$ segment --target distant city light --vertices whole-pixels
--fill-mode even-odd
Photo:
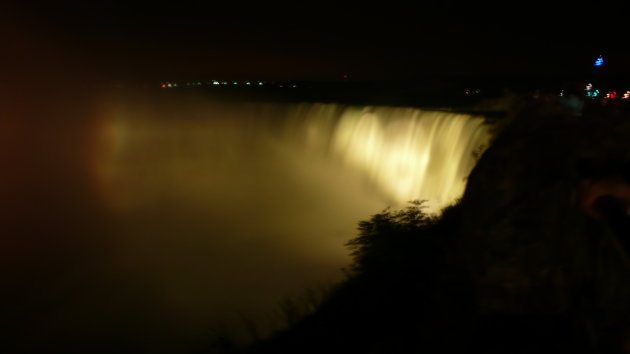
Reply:
[[[630,90],[628,91],[626,91],[623,96],[622,99],[630,99]]]
[[[617,94],[616,91],[611,91],[607,93],[605,97],[609,99],[613,99],[617,98]]]
[[[600,93],[601,92],[597,89],[593,90],[595,91],[587,91],[586,96],[589,97],[597,97]]]
[[[267,84],[263,81],[228,81],[211,80],[207,81],[190,81],[182,82],[181,84],[189,87],[210,85],[215,86],[237,86],[241,85],[251,87],[256,85],[259,86],[263,86]],[[158,84],[162,88],[174,88],[178,87],[178,82],[162,82]],[[288,87],[297,88],[300,86],[297,84],[278,84],[273,85],[279,87]]]
[[[595,60],[594,65],[594,66],[599,67],[603,65],[604,61],[603,57],[601,55]]]

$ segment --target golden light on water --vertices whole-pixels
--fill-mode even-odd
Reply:
[[[281,299],[304,289],[340,279],[350,259],[344,243],[355,236],[357,222],[389,206],[400,207],[414,199],[428,199],[433,213],[457,198],[464,189],[466,176],[474,165],[473,150],[488,142],[488,132],[481,119],[466,115],[390,107],[356,107],[333,104],[220,103],[197,100],[177,104],[150,99],[110,106],[101,122],[100,157],[93,159],[94,180],[103,202],[114,216],[109,228],[118,245],[117,261],[129,277],[155,284],[152,296],[165,297],[170,307],[162,311],[178,316],[182,329],[200,319],[212,318],[224,324],[239,324],[237,313],[247,313],[251,318],[265,322],[266,310],[274,308]]]
[[[14,187],[4,202],[35,227],[27,232],[16,221],[6,249],[16,255],[6,270],[29,266],[29,277],[74,287],[77,296],[65,301],[63,310],[42,319],[42,333],[55,340],[72,343],[80,336],[86,344],[98,340],[100,333],[159,351],[202,345],[216,327],[242,328],[242,315],[265,326],[270,312],[286,297],[302,293],[305,289],[340,280],[350,259],[344,244],[356,235],[356,223],[389,206],[397,207],[412,199],[430,199],[437,206],[458,196],[474,163],[471,151],[486,142],[487,132],[480,119],[465,115],[389,107],[356,107],[333,104],[292,104],[217,102],[205,98],[140,95],[97,99],[92,103],[59,100],[59,107],[55,115],[34,108],[40,120],[12,119],[16,133],[4,145],[15,147],[2,162],[25,161],[28,168],[9,170],[2,183]],[[56,306],[56,286],[32,299],[16,295],[24,307]],[[25,261],[34,252],[47,261]],[[111,300],[116,306],[93,306]],[[11,287],[18,289],[21,283],[18,278]],[[133,324],[119,319],[133,317]],[[16,311],[14,318],[24,317]]]
[[[473,150],[487,143],[489,136],[483,124],[483,119],[471,117],[467,115],[438,112],[425,112],[417,109],[405,108],[376,107],[348,111],[342,115],[334,135],[334,151],[349,164],[365,172],[376,185],[385,191],[399,206],[412,199],[427,199],[433,211],[437,211],[461,195],[465,186],[465,179],[474,165]]]
[[[106,195],[120,208],[131,207],[168,194],[170,198],[226,198],[248,188],[270,188],[275,174],[292,174],[298,166],[323,164],[322,169],[339,169],[352,173],[357,180],[347,180],[343,183],[363,185],[368,193],[378,194],[386,205],[398,207],[413,199],[426,199],[434,213],[463,194],[466,177],[474,165],[473,151],[488,142],[489,136],[482,118],[461,114],[392,107],[351,107],[333,104],[301,104],[297,105],[249,104],[233,107],[224,105],[184,107],[178,112],[172,111],[168,117],[163,112],[143,113],[128,111],[117,111],[104,129],[110,140],[110,155],[102,161],[100,180],[105,180]],[[309,176],[302,176],[305,189],[310,187]],[[330,203],[336,203],[332,195]],[[283,194],[279,185],[278,194]]]

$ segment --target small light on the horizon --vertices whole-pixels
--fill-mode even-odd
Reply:
[[[609,91],[606,95],[605,97],[609,99],[615,99],[617,98],[617,94],[616,91]]]
[[[595,60],[594,65],[594,66],[599,67],[603,65],[604,61],[603,56],[601,55]]]
[[[596,89],[592,91],[590,90],[588,90],[586,94],[587,97],[597,97],[599,95],[600,91],[597,89]]]
[[[263,82],[258,82],[259,87],[260,86],[263,86]]]
[[[622,98],[623,99],[630,99],[630,90],[629,90],[625,92]]]

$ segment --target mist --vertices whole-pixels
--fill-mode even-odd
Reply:
[[[245,336],[243,324],[249,320],[259,324],[261,336],[278,324],[273,316],[281,300],[340,281],[349,259],[344,244],[355,235],[357,222],[389,206],[398,207],[413,199],[429,199],[435,212],[463,192],[466,176],[474,164],[473,151],[488,140],[483,119],[457,114],[391,107],[357,107],[334,104],[297,104],[215,100],[206,95],[124,90],[111,93],[88,95],[73,90],[53,95],[44,108],[24,105],[3,123],[3,163],[4,255],[2,273],[9,290],[4,296],[13,337],[36,346],[85,349],[93,345],[151,352],[201,348],[215,335]]]

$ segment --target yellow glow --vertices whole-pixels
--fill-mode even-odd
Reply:
[[[107,105],[95,127],[97,138],[92,138],[94,183],[98,187],[107,216],[107,243],[115,243],[117,255],[109,264],[120,264],[121,273],[130,285],[139,279],[155,286],[136,290],[142,299],[155,297],[171,307],[159,310],[162,314],[203,322],[223,314],[246,313],[272,308],[288,294],[319,284],[341,279],[339,269],[349,264],[348,250],[342,245],[356,234],[356,223],[389,206],[396,208],[413,199],[429,199],[434,211],[460,195],[465,185],[464,179],[474,165],[473,150],[487,141],[487,132],[480,119],[464,115],[389,107],[351,107],[334,104],[283,104],[210,101],[206,98],[167,101],[145,96],[127,98]]]
[[[142,117],[124,117],[126,112],[116,112],[105,129],[113,147],[109,168],[101,172],[114,188],[109,194],[112,202],[120,207],[141,204],[165,192],[158,190],[167,186],[179,197],[182,193],[204,198],[200,190],[209,191],[214,188],[231,190],[239,186],[230,186],[230,173],[241,174],[239,170],[221,172],[225,179],[217,180],[219,171],[227,162],[216,159],[230,156],[223,154],[215,155],[218,148],[235,153],[233,157],[246,163],[251,158],[246,151],[261,151],[271,148],[290,151],[294,158],[306,163],[316,154],[323,156],[331,168],[349,169],[361,177],[357,180],[344,183],[369,184],[374,191],[383,195],[387,204],[398,207],[413,199],[425,199],[429,201],[430,211],[437,211],[461,195],[465,187],[465,179],[474,165],[473,150],[487,143],[489,136],[482,119],[463,114],[426,111],[410,108],[378,107],[348,107],[332,104],[306,104],[294,105],[268,104],[263,106],[247,105],[222,107],[220,112],[208,107],[186,107],[181,110],[182,117],[208,115],[191,120],[165,119],[158,116]],[[194,177],[200,173],[203,165],[215,172],[196,183]],[[149,181],[140,182],[143,174],[155,173]],[[258,147],[250,148],[241,144],[262,144]],[[168,162],[168,167],[161,171],[158,166]],[[255,181],[256,175],[248,176]],[[184,145],[188,150],[181,150]]]
[[[473,150],[479,146],[487,143],[489,136],[483,125],[483,120],[466,115],[425,111],[407,108],[368,107],[361,109],[349,109],[342,115],[335,131],[333,141],[335,154],[354,167],[365,172],[367,176],[400,205],[412,199],[427,199],[434,211],[446,205],[462,194],[465,186],[465,179],[474,165]]]

